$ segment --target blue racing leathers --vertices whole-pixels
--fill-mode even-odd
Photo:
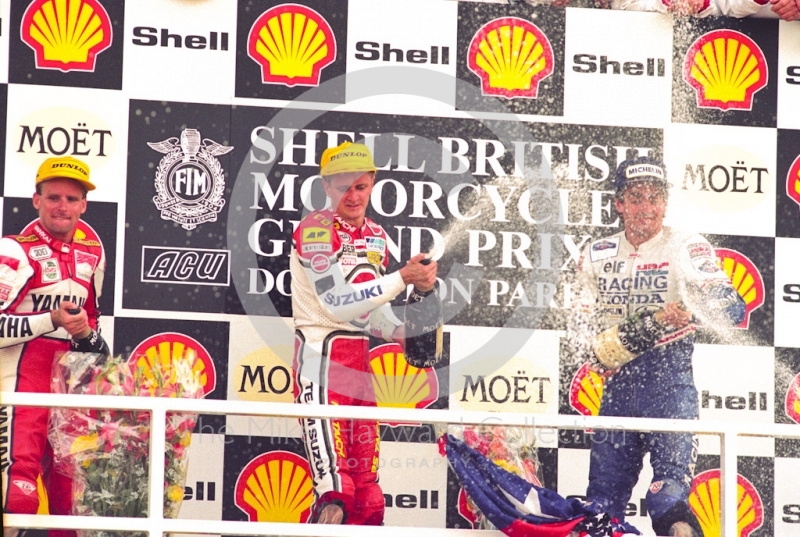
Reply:
[[[568,325],[567,336],[573,350],[590,360],[594,358],[593,346],[599,334],[644,311],[656,311],[675,301],[692,313],[693,323],[679,329],[665,327],[654,345],[624,365],[605,381],[600,409],[601,416],[698,419],[698,401],[692,369],[693,340],[696,324],[732,326],[742,322],[746,306],[726,274],[719,267],[713,249],[702,236],[666,228],[636,249],[626,238],[624,232],[590,243],[582,253],[573,289],[573,314]],[[692,517],[687,505],[697,453],[694,435],[687,433],[643,433],[619,431],[596,431],[591,451],[588,499],[599,502],[610,515],[623,522],[625,509],[642,468],[644,454],[649,451],[654,475],[646,500],[654,528],[659,535],[666,535],[671,523]],[[628,348],[636,347],[627,341],[620,344]]]

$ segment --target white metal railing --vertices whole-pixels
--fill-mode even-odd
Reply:
[[[186,533],[232,535],[284,535],[338,537],[372,537],[377,532],[383,536],[407,537],[410,527],[366,527],[173,519],[163,519],[163,491],[166,412],[171,411],[197,412],[205,414],[232,415],[366,419],[384,422],[406,422],[472,424],[489,423],[508,426],[567,429],[619,429],[632,431],[689,432],[719,436],[721,448],[721,520],[724,537],[737,536],[737,440],[738,436],[800,438],[800,428],[795,425],[734,422],[574,416],[570,415],[533,415],[514,413],[337,406],[318,406],[277,403],[135,397],[0,392],[0,404],[4,406],[95,408],[146,410],[151,412],[149,518],[75,517],[36,515],[4,515],[4,526],[20,528],[54,528],[122,531],[147,531],[150,537],[162,537],[166,533]],[[471,530],[432,528],[413,528],[430,536],[455,537]]]

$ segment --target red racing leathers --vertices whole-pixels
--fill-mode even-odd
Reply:
[[[399,272],[384,275],[389,261],[386,235],[382,227],[367,219],[359,229],[346,223],[330,210],[311,213],[302,220],[294,233],[290,263],[292,279],[292,301],[296,335],[294,368],[296,402],[307,404],[376,405],[369,363],[368,332],[390,340],[398,322],[392,315],[388,303],[406,288]],[[316,521],[322,508],[329,503],[336,502],[343,507],[346,524],[381,525],[384,512],[384,500],[377,479],[379,444],[378,423],[374,421],[307,419],[301,421],[304,445],[311,469],[317,498],[310,520]]]
[[[53,359],[56,353],[69,350],[71,337],[64,329],[54,330],[49,311],[59,308],[61,301],[73,301],[85,309],[92,329],[97,329],[99,313],[97,305],[105,268],[105,256],[99,239],[89,225],[79,220],[72,243],[67,244],[57,240],[48,234],[36,220],[27,226],[21,234],[0,239],[0,391],[49,393]],[[50,514],[69,514],[71,506],[71,480],[65,476],[49,470],[52,451],[47,440],[48,408],[1,407],[3,427],[0,431],[0,463],[3,477],[4,511],[9,513],[34,514],[41,510],[39,485],[44,485]]]

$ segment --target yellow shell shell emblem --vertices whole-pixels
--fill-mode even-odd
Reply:
[[[36,67],[40,69],[57,69],[65,72],[72,71],[94,71],[96,55],[110,47],[112,40],[112,27],[110,19],[103,5],[97,0],[34,0],[26,9],[21,25],[21,39],[34,50]]]
[[[696,90],[698,107],[706,108],[751,110],[755,93],[766,86],[768,79],[768,70],[764,53],[754,41],[744,34],[731,30],[716,30],[705,34],[696,40],[685,55],[683,75],[685,81]]]
[[[787,390],[784,405],[785,414],[794,421],[800,424],[800,373],[794,377]]]
[[[239,475],[235,488],[235,505],[248,515],[250,521],[265,522],[281,522],[304,523],[308,518],[313,501],[313,486],[307,461],[295,454],[287,451],[272,451],[258,456],[248,463]]]
[[[539,83],[553,72],[554,60],[552,48],[547,37],[537,26],[526,20],[514,17],[506,17],[491,21],[479,29],[472,39],[468,52],[468,68],[481,79],[483,94],[501,96],[509,99],[517,97],[528,98],[537,98]]]
[[[261,66],[263,84],[282,84],[288,86],[318,86],[321,70],[336,59],[336,42],[334,34],[328,22],[317,12],[307,7],[296,4],[283,4],[265,11],[255,22],[251,28],[248,39],[248,55]]]
[[[788,197],[800,206],[800,154],[795,159],[790,167],[787,175],[786,190]]]
[[[706,537],[722,536],[720,516],[720,471],[716,469],[703,472],[695,477],[688,501],[700,524]],[[737,504],[738,536],[747,537],[763,524],[763,505],[760,495],[750,481],[738,474],[737,479]]]
[[[604,379],[599,375],[590,369],[589,363],[584,363],[575,374],[572,380],[570,388],[570,405],[581,414],[595,416],[599,415],[600,405],[602,398],[604,386]]]
[[[760,272],[753,262],[747,256],[737,251],[718,247],[715,252],[722,270],[727,274],[735,288],[745,303],[746,315],[744,321],[737,327],[742,328],[748,328],[749,324],[750,314],[764,303],[765,297],[765,291],[763,279]]]
[[[417,408],[425,408],[438,398],[438,380],[432,369],[422,369],[409,365],[406,361],[401,347],[396,344],[386,344],[371,350],[370,355],[370,366],[373,373],[372,380],[377,406],[382,407]]]
[[[216,375],[214,363],[207,350],[196,340],[183,334],[169,332],[154,335],[144,340],[132,351],[129,361],[133,365],[141,368],[145,377],[152,377],[157,374],[167,376],[173,381],[178,374],[186,375],[186,366],[176,367],[178,361],[185,361],[190,368],[189,373],[193,378],[198,380],[206,395],[214,390],[216,383]]]

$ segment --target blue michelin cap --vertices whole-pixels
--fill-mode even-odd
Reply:
[[[671,187],[666,178],[666,169],[663,163],[656,159],[649,157],[638,157],[623,161],[618,167],[615,174],[614,185],[615,192],[619,194],[629,186],[638,182],[649,181],[656,183],[666,188]]]

